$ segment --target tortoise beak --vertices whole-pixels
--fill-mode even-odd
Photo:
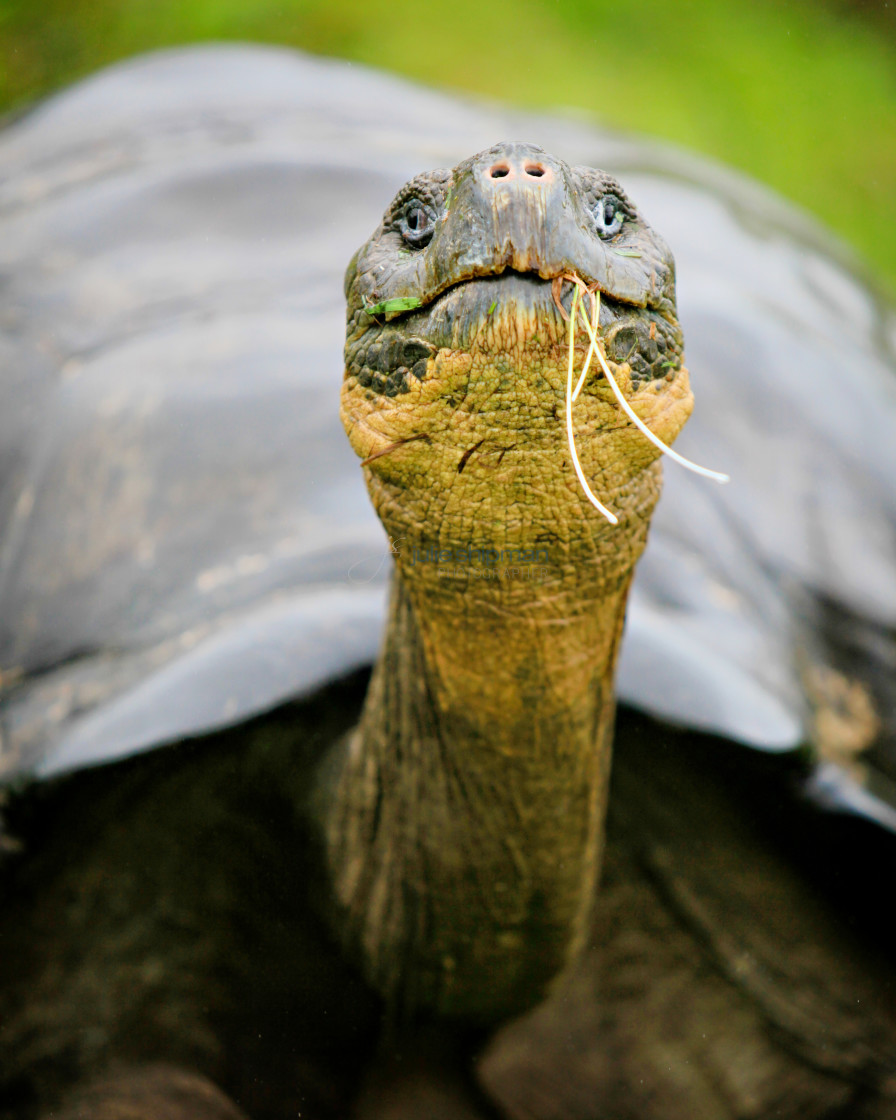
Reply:
[[[488,267],[492,273],[508,268],[521,272],[534,272],[546,278],[552,278],[571,267],[577,241],[574,207],[562,168],[557,161],[532,145],[509,144],[484,154],[475,160],[455,189],[454,200],[444,223],[434,239],[431,254],[431,269],[436,272],[454,269],[465,271]],[[467,223],[467,244],[449,261],[441,248],[458,240],[456,226],[460,221]]]

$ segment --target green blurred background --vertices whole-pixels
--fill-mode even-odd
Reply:
[[[115,60],[152,48],[203,40],[254,40],[295,46],[390,69],[442,88],[466,90],[521,106],[578,108],[604,124],[651,134],[703,152],[749,172],[803,205],[852,244],[896,293],[896,7],[885,0],[632,0],[447,0],[442,4],[411,0],[75,0],[0,0],[0,113],[21,108],[42,95]]]

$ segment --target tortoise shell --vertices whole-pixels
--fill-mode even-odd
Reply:
[[[400,185],[423,168],[446,166],[504,136],[522,135],[570,162],[603,167],[622,178],[635,201],[677,252],[679,308],[698,407],[679,444],[683,453],[733,476],[724,490],[667,467],[665,491],[632,592],[618,682],[621,699],[662,719],[774,752],[811,746],[816,796],[892,827],[896,824],[896,440],[896,313],[832,238],[763,187],[703,159],[558,117],[527,116],[444,96],[363,68],[275,49],[220,46],[158,53],[111,68],[37,107],[0,136],[0,267],[3,283],[0,433],[0,781],[49,776],[116,759],[237,722],[315,689],[375,656],[383,614],[390,553],[338,421],[345,265]]]

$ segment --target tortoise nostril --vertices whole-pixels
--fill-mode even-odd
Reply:
[[[553,178],[553,173],[550,167],[539,159],[530,157],[524,158],[512,157],[514,158],[502,158],[487,168],[485,172],[485,177],[492,180],[501,179],[515,180],[521,178],[545,179],[545,183]]]

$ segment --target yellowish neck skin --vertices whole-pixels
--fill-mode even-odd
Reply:
[[[649,469],[642,478],[644,515],[621,530],[588,521],[604,539],[616,533],[611,562],[590,549],[590,563],[579,565],[570,557],[535,561],[437,562],[431,546],[401,544],[384,647],[375,669],[361,723],[348,746],[329,820],[329,858],[346,932],[366,963],[372,981],[401,1004],[488,1021],[525,1009],[544,994],[551,980],[575,958],[588,928],[600,860],[613,716],[613,677],[633,559],[643,546],[648,514],[658,490],[658,471]]]

